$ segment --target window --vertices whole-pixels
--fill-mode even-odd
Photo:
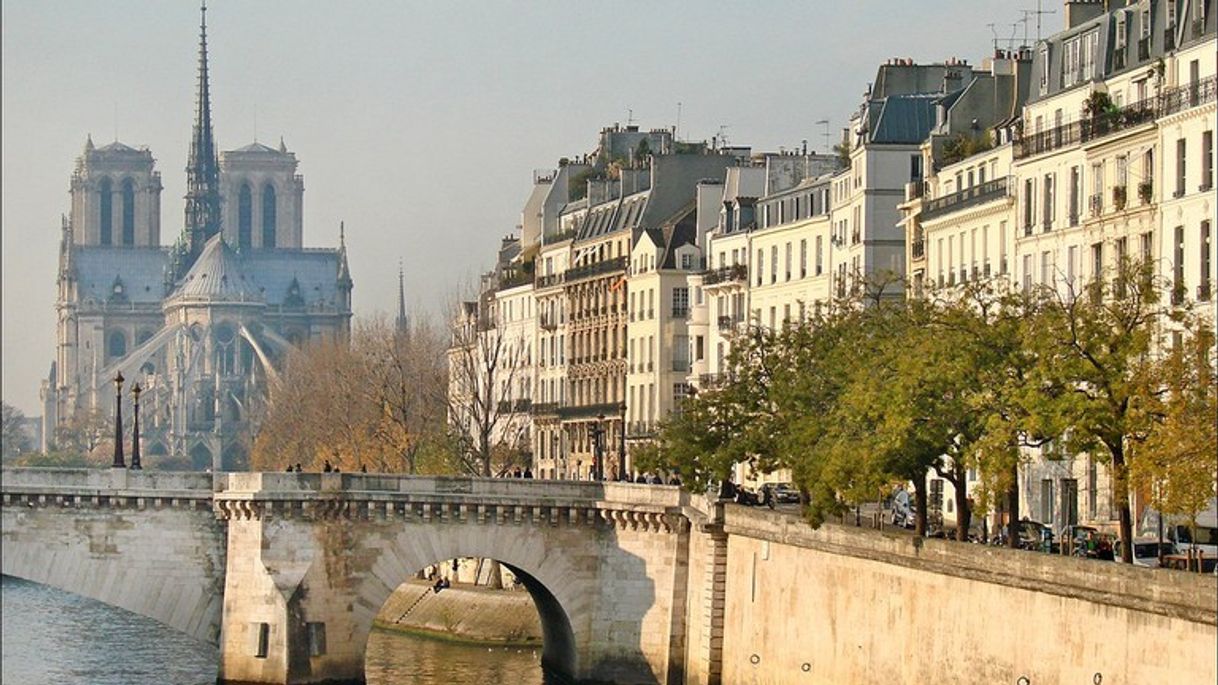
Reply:
[[[243,183],[239,191],[238,200],[238,247],[243,248],[248,248],[252,246],[252,192],[248,183]]]
[[[1197,299],[1201,301],[1208,301],[1211,296],[1212,256],[1211,258],[1212,236],[1211,220],[1201,221],[1201,261],[1199,290]]]
[[[760,286],[762,283],[764,276],[764,251],[758,248],[757,253],[756,267],[757,269],[757,277],[756,284]]]
[[[1174,231],[1174,236],[1173,287],[1172,300],[1174,304],[1180,304],[1185,287],[1184,272],[1184,226],[1177,226]]]
[[[682,318],[688,314],[689,308],[689,291],[688,287],[674,287],[672,293],[672,316],[675,318]]]
[[[1022,283],[1023,287],[1023,292],[1028,295],[1031,291],[1033,282],[1032,277],[1033,266],[1032,262],[1033,258],[1031,254],[1025,254],[1023,257],[1023,279]]]
[[[253,650],[255,658],[267,658],[269,649],[269,637],[270,627],[268,623],[254,623],[250,626],[253,638]]]
[[[1054,522],[1054,481],[1051,479],[1042,479],[1041,484],[1041,523],[1050,524]]]
[[[1044,176],[1043,189],[1043,230],[1047,232],[1051,230],[1054,217],[1054,174],[1048,174]]]
[[[1127,40],[1127,27],[1126,12],[1118,12],[1116,16],[1116,22],[1115,45],[1116,49],[1121,50],[1125,47]]]
[[[823,243],[822,236],[816,236],[815,270],[815,274],[819,276],[823,273],[823,258],[824,254],[823,249]]]
[[[771,247],[771,283],[776,283],[778,274],[778,246],[776,245]]]
[[[704,338],[701,334],[695,337],[694,348],[694,361],[703,361],[705,352],[704,347]]]
[[[1176,171],[1176,187],[1174,197],[1180,197],[1184,195],[1186,191],[1186,140],[1183,138],[1177,140],[1176,151],[1177,158]]]
[[[126,356],[127,352],[127,344],[125,334],[121,331],[112,331],[107,338],[107,357],[110,359],[116,359]]]
[[[310,656],[321,656],[326,654],[326,641],[325,624],[321,622],[307,622],[307,628]]]
[[[1077,271],[1078,247],[1074,245],[1068,246],[1068,251],[1065,277],[1068,285],[1072,290],[1075,286]]]
[[[790,282],[792,273],[792,257],[793,253],[792,248],[792,244],[788,242],[785,246],[785,280]]]
[[[999,274],[1004,275],[1008,272],[1007,259],[1007,226],[1006,221],[1000,221],[999,226],[999,233],[998,237],[999,245]]]
[[[1213,130],[1207,130],[1202,133],[1201,158],[1201,182],[1199,190],[1206,191],[1213,189],[1213,167],[1214,163],[1213,154],[1214,149],[1213,140]]]
[[[1039,58],[1041,66],[1041,70],[1039,82],[1040,94],[1046,93],[1048,89],[1050,68],[1049,61],[1049,51],[1047,46],[1041,48]]]
[[[1075,166],[1071,168],[1070,178],[1068,221],[1071,227],[1079,225],[1079,211],[1081,199],[1081,167]]]
[[[1092,263],[1092,279],[1099,282],[1103,277],[1103,242],[1098,242],[1091,245]]]
[[[99,184],[99,228],[100,232],[99,245],[112,245],[113,203],[112,185],[110,179],[104,177]]]
[[[1024,189],[1024,205],[1023,220],[1025,235],[1030,235],[1032,230],[1034,213],[1035,190],[1034,181],[1031,179],[1026,179]]]
[[[1078,484],[1076,479],[1064,479],[1061,481],[1060,504],[1060,510],[1062,517],[1061,525],[1078,525]]]
[[[800,278],[803,278],[807,276],[807,239],[801,239],[800,244]]]
[[[122,245],[133,246],[135,243],[135,199],[134,182],[130,179],[125,179],[122,185]]]
[[[1048,251],[1042,251],[1041,255],[1040,274],[1040,283],[1043,285],[1050,285],[1053,283],[1052,264],[1052,253]]]
[[[273,186],[269,183],[264,186],[262,194],[262,247],[267,248],[276,248],[276,225],[277,215],[276,194]]]

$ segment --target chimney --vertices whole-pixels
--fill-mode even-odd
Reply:
[[[1099,17],[1105,13],[1106,9],[1104,0],[1065,0],[1064,5],[1065,29],[1068,30]]]

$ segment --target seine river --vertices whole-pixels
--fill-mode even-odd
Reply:
[[[215,685],[218,656],[216,649],[178,633],[149,619],[59,590],[5,576],[0,581],[1,624],[0,629],[0,683],[10,685]],[[459,645],[377,630],[372,633],[367,654],[367,685],[449,685],[467,683],[509,683],[513,685],[544,685],[553,681],[542,674],[539,650],[493,648]]]

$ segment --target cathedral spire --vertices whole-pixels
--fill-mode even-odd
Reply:
[[[206,25],[206,5],[204,1],[201,5],[201,16],[197,83],[196,112],[187,167],[187,186],[184,233],[183,237],[186,244],[186,263],[180,267],[183,273],[200,253],[207,240],[220,231],[220,203],[218,161],[214,142],[210,106]]]
[[[398,310],[395,322],[395,332],[404,336],[408,331],[408,322],[406,314],[406,309],[404,293],[404,272],[400,259],[399,262],[399,275]]]

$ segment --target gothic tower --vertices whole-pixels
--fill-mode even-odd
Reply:
[[[201,15],[196,112],[187,167],[187,186],[183,240],[185,244],[179,247],[178,263],[174,270],[176,275],[183,276],[199,255],[208,239],[221,231],[221,212],[219,168],[211,121],[206,32],[206,3],[201,6]]]
[[[150,151],[145,148],[136,149],[116,141],[101,147],[95,147],[90,136],[72,174],[70,189],[71,199],[71,221],[74,244],[97,246],[155,246],[160,244],[160,193],[162,189],[160,174],[154,170],[154,160]]]

